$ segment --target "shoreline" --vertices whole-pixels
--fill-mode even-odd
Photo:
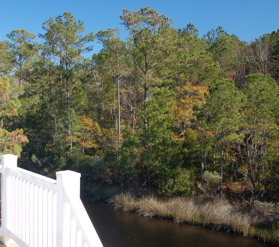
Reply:
[[[214,230],[227,232],[241,235],[246,237],[255,238],[268,244],[279,245],[279,224],[278,220],[279,204],[275,204],[256,202],[250,205],[237,204],[236,202],[230,202],[225,199],[199,197],[195,198],[172,198],[162,199],[151,196],[146,196],[141,198],[137,198],[128,193],[122,193],[109,200],[109,204],[115,209],[118,210],[134,212],[140,216],[147,217],[157,217],[171,220],[175,223],[188,224],[205,227]]]

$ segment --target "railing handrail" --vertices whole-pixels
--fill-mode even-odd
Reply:
[[[12,169],[10,168],[6,168],[9,170],[10,174],[14,175],[28,182],[33,183],[39,186],[44,186],[42,187],[50,189],[56,192],[57,189],[56,184],[57,186],[57,182],[55,179],[49,178],[45,176],[38,174],[35,173],[18,167]]]

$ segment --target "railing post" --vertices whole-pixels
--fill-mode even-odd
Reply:
[[[10,154],[8,154],[4,155],[0,155],[2,168],[1,189],[1,206],[2,224],[3,232],[2,241],[5,245],[16,243],[11,239],[10,234],[10,226],[12,218],[11,211],[10,212],[12,201],[12,195],[10,179],[9,169],[15,169],[17,166],[17,156]]]
[[[80,195],[80,178],[81,174],[76,172],[70,171],[62,171],[56,172],[57,182],[57,247],[66,247],[70,246],[70,233],[69,229],[70,225],[69,219],[70,220],[69,206],[65,202],[65,191],[70,196],[79,199]]]

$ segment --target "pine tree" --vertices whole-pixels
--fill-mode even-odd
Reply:
[[[9,47],[11,51],[12,55],[12,59],[11,60],[15,70],[16,74],[17,75],[19,79],[19,83],[20,87],[23,87],[24,79],[24,71],[29,70],[28,65],[30,65],[30,62],[34,59],[37,54],[39,45],[32,40],[36,37],[34,34],[32,34],[25,30],[15,30],[8,34],[7,35],[7,36],[10,40]]]
[[[245,153],[244,159],[246,162],[242,168],[242,172],[244,176],[250,183],[253,189],[252,192],[254,193],[263,191],[264,182],[266,179],[270,167],[266,165],[266,160],[272,158],[267,156],[269,156],[269,152],[273,152],[274,146],[276,146],[278,135],[279,101],[279,88],[275,81],[268,75],[258,74],[252,74],[247,77],[247,84],[243,89],[243,91],[247,97],[248,101],[244,111],[246,123],[243,131],[245,135],[244,153]]]
[[[218,148],[220,152],[219,158],[220,166],[220,175],[221,179],[220,188],[220,197],[222,197],[222,184],[224,180],[224,167],[226,162],[225,157],[225,151],[230,143],[242,140],[243,136],[240,132],[240,128],[244,126],[244,116],[242,110],[246,102],[246,98],[244,94],[235,86],[235,82],[228,80],[218,81],[213,87],[210,88],[210,92],[205,109],[205,115],[207,118],[207,129],[213,133],[214,137],[214,143]]]

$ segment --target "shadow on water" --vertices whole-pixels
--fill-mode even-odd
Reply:
[[[173,222],[163,219],[158,219],[141,217],[129,212],[115,211],[106,205],[85,203],[85,207],[104,246],[105,247],[206,247],[265,247],[270,246],[253,239],[247,238],[237,235],[214,231],[195,226],[183,224],[174,224]]]

